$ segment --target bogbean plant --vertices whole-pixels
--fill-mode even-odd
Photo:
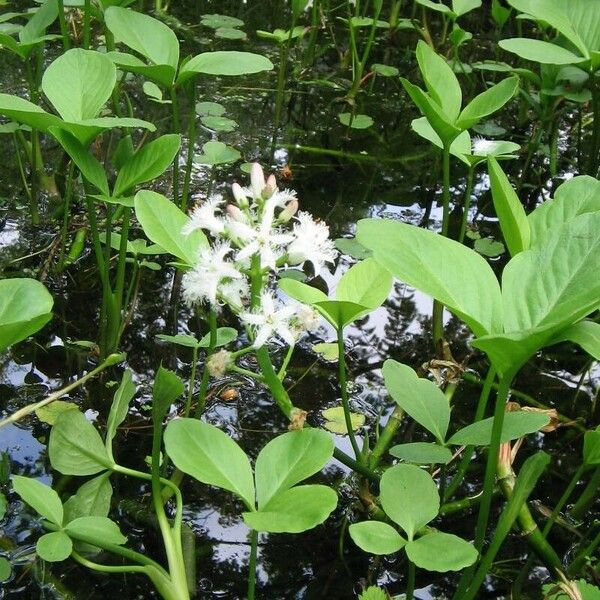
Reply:
[[[550,460],[544,452],[535,453],[514,472],[512,460],[521,439],[550,425],[547,413],[508,409],[511,384],[522,366],[544,346],[573,341],[599,360],[600,325],[590,317],[600,308],[599,258],[600,234],[600,182],[590,177],[577,177],[557,188],[553,198],[527,215],[496,159],[511,158],[519,148],[510,142],[471,141],[469,129],[504,106],[518,90],[517,77],[510,77],[477,96],[463,108],[461,87],[447,62],[422,41],[416,50],[426,92],[404,79],[403,86],[425,117],[413,121],[413,130],[443,150],[443,235],[387,219],[360,220],[356,239],[373,254],[345,271],[332,295],[304,282],[307,273],[317,275],[338,257],[326,225],[301,210],[294,191],[283,190],[254,163],[248,188],[234,183],[230,199],[212,195],[186,215],[196,130],[195,113],[191,112],[186,128],[188,144],[183,189],[179,189],[181,133],[178,92],[184,90],[194,107],[197,75],[239,75],[273,68],[266,57],[243,52],[211,52],[180,60],[179,42],[172,30],[159,20],[123,7],[100,6],[106,30],[108,53],[68,48],[46,68],[40,88],[56,115],[41,108],[35,93],[28,100],[0,93],[0,113],[32,131],[30,163],[39,165],[36,132],[53,136],[71,160],[64,200],[63,241],[79,172],[103,294],[100,341],[104,360],[97,368],[63,390],[0,421],[0,428],[42,408],[124,357],[114,353],[135,302],[142,267],[158,268],[145,256],[170,253],[181,275],[182,297],[189,310],[205,316],[209,332],[199,340],[190,334],[160,335],[161,340],[192,348],[193,365],[187,391],[177,374],[159,367],[152,390],[152,450],[145,471],[116,461],[115,438],[136,392],[131,371],[125,370],[111,406],[104,435],[78,410],[65,404],[53,417],[48,449],[52,468],[67,476],[90,477],[65,501],[51,487],[20,475],[13,478],[13,490],[43,518],[44,533],[35,548],[45,561],[58,562],[70,557],[96,572],[145,574],[164,598],[182,600],[195,592],[191,554],[181,540],[186,535],[180,486],[184,476],[233,493],[243,507],[242,517],[250,530],[248,598],[255,598],[258,533],[300,533],[322,524],[337,506],[337,494],[325,485],[301,484],[335,458],[357,472],[373,518],[350,525],[349,537],[365,552],[406,556],[406,599],[413,598],[417,567],[430,571],[462,571],[454,600],[475,599],[505,537],[516,523],[536,556],[548,567],[560,590],[579,598],[598,591],[583,581],[571,581],[600,543],[600,536],[582,540],[570,564],[564,566],[546,537],[582,475],[600,466],[600,432],[586,431],[581,464],[540,532],[526,502]],[[451,433],[451,385],[445,391],[407,366],[389,359],[383,366],[384,383],[397,408],[375,441],[359,429],[353,416],[346,365],[345,328],[379,307],[389,295],[394,277],[422,291],[467,323],[474,335],[473,347],[487,354],[490,366],[472,424]],[[349,436],[353,457],[335,448],[331,434],[307,424],[307,413],[294,404],[283,384],[299,336],[318,327],[322,317],[335,329],[343,432]],[[225,433],[202,420],[210,380],[239,373],[267,387],[292,430],[266,443],[253,465],[241,447]],[[499,282],[484,257],[463,245],[471,191],[468,184],[459,241],[449,239],[450,155],[468,165],[470,182],[475,166],[487,160],[494,205],[510,259]],[[131,549],[117,522],[110,519],[113,477],[131,477],[148,486],[167,565]],[[41,329],[51,316],[52,299],[41,283],[26,279],[0,281],[0,351]],[[123,115],[117,68],[145,77],[155,98],[168,94],[174,131],[133,148],[134,129],[156,130],[151,123]],[[552,26],[580,52],[573,64],[585,63],[594,78],[596,47],[573,30],[573,21],[585,16],[582,3],[565,26],[560,0],[546,14],[537,13],[537,3],[511,0],[512,6]],[[374,2],[375,18],[364,19],[358,2],[347,8],[355,80],[347,99],[354,102],[374,39],[382,2]],[[27,60],[29,48],[52,37],[44,34],[63,7],[47,0],[15,39],[0,38],[1,43]],[[465,476],[475,448],[488,448],[481,498],[451,501]],[[476,530],[465,538],[437,530],[438,520],[452,510],[479,504]],[[417,422],[431,441],[393,444],[402,414]],[[155,191],[135,189],[161,176],[173,164],[173,201]],[[122,131],[108,170],[97,156],[93,142],[103,135],[114,139]],[[422,0],[418,3],[443,12],[453,21],[479,2],[452,2],[452,10]],[[491,504],[497,492],[507,498],[487,547]],[[134,214],[150,243],[129,239],[129,223]],[[223,310],[237,317],[240,329],[217,326]],[[213,140],[204,146],[205,155],[232,150]],[[364,26],[370,35],[360,56],[355,35]],[[498,388],[493,416],[485,418],[492,388]],[[201,349],[205,352],[199,388],[195,376]],[[125,289],[127,254],[133,256],[129,287]],[[118,250],[117,268],[110,277],[111,249]],[[361,597],[382,598],[382,591],[369,587]],[[441,310],[437,311],[435,335],[441,340]],[[399,464],[380,466],[387,451]],[[295,24],[277,42],[290,44]],[[552,56],[574,54],[555,44]],[[514,42],[510,50],[541,46]],[[114,42],[126,45],[134,54],[117,51]],[[98,221],[98,207],[105,213],[103,232]],[[106,116],[106,105],[111,99],[114,116]],[[449,484],[445,479],[462,453]],[[305,6],[294,3],[294,20]],[[174,404],[180,418],[167,417]],[[89,3],[85,9],[89,45]]]

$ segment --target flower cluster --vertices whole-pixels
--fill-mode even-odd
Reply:
[[[308,262],[316,275],[328,263],[333,263],[337,255],[326,224],[315,220],[308,212],[298,211],[299,205],[295,191],[278,189],[273,174],[266,179],[260,165],[253,163],[251,171],[251,186],[245,189],[235,182],[232,187],[233,202],[228,203],[220,196],[214,196],[194,209],[181,233],[188,235],[195,230],[203,230],[211,240],[211,245],[201,250],[195,266],[184,274],[182,283],[184,300],[190,307],[206,301],[213,307],[227,303],[254,332],[254,346],[259,347],[276,335],[292,346],[302,331],[314,329],[318,323],[316,315],[306,306],[283,305],[268,289],[268,275],[285,266],[301,266]],[[257,267],[261,278],[260,298],[256,297],[252,311],[247,308],[250,303],[251,276],[256,276]]]

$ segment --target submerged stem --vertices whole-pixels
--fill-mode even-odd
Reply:
[[[257,557],[258,541],[258,531],[253,529],[250,534],[251,538],[251,548],[249,562],[248,587],[248,600],[255,600],[256,576]]]

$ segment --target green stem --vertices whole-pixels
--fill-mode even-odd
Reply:
[[[33,226],[38,226],[40,222],[39,208],[38,203],[38,183],[39,171],[38,159],[40,151],[39,132],[37,129],[31,129],[31,173],[30,190],[31,188],[30,202],[31,222]]]
[[[600,486],[600,467],[597,467],[586,486],[573,507],[570,512],[570,516],[575,520],[581,520],[591,505],[597,497],[597,491]]]
[[[21,151],[19,145],[19,141],[20,137],[19,137],[17,133],[13,134],[13,138],[15,150],[15,155],[17,162],[18,167],[21,181],[29,199],[31,206],[32,193],[30,188],[30,184],[27,180],[24,167],[23,162],[21,155]],[[25,148],[26,157],[28,155],[27,148]],[[19,132],[21,135],[22,137],[22,132]]]
[[[590,154],[588,160],[587,174],[596,177],[598,173],[598,169],[600,158],[600,77],[592,73],[591,78],[593,121],[592,140],[590,146]]]
[[[207,361],[214,352],[217,339],[217,318],[215,309],[211,307],[209,313],[209,325],[210,329],[209,344],[206,355],[201,381],[197,406],[195,413],[195,418],[200,418],[204,410],[206,402],[206,396],[208,389],[210,378],[210,374],[207,365]]]
[[[589,545],[575,557],[575,558],[569,565],[568,569],[568,573],[572,576],[577,575],[588,559],[592,557],[597,549],[600,545],[600,530],[595,537]]]
[[[61,230],[61,237],[60,252],[58,264],[61,271],[64,267],[64,261],[66,246],[66,240],[68,229],[70,216],[71,198],[72,200],[73,186],[74,164],[71,160],[69,166],[67,176],[65,192],[63,214],[63,220]]]
[[[468,446],[464,449],[462,458],[456,473],[447,488],[444,497],[446,500],[452,497],[462,482],[467,472],[472,459],[472,455],[474,448],[473,446]],[[481,421],[484,417],[492,387],[496,376],[496,372],[494,368],[490,368],[483,383],[483,387],[480,394],[473,422]]]
[[[443,183],[442,198],[443,212],[442,229],[441,233],[444,237],[448,237],[449,233],[450,201],[450,145],[445,143],[442,154],[443,160]]]
[[[389,418],[383,430],[380,434],[372,451],[369,458],[369,465],[371,469],[376,469],[383,454],[388,448],[391,443],[394,436],[401,424],[405,412],[397,405]]]
[[[179,203],[179,160],[180,152],[178,151],[175,156],[173,163],[172,174],[172,178],[173,200],[177,206]],[[170,92],[172,104],[172,115],[173,129],[175,133],[179,133],[181,129],[180,124],[179,106],[178,101],[176,88],[172,86]],[[195,110],[193,106],[191,110]]]
[[[488,524],[496,473],[496,469],[501,440],[501,435],[505,412],[506,403],[508,399],[510,391],[510,387],[513,377],[513,373],[509,371],[501,377],[496,400],[492,430],[491,442],[489,447],[484,480],[483,495],[480,507],[475,533],[474,545],[477,550],[481,551]]]
[[[248,587],[248,600],[255,600],[256,576],[257,557],[258,541],[258,531],[252,529],[250,534],[251,538],[251,548],[249,562]]]
[[[286,355],[277,375],[282,382],[286,375],[287,368],[294,352],[295,346],[289,346],[288,351],[287,349]]]
[[[188,144],[186,160],[186,165],[184,177],[181,201],[180,207],[183,212],[186,212],[189,198],[192,170],[197,132],[195,107],[196,103],[196,82],[193,78],[189,83],[189,102],[188,131],[187,135],[188,139]]]
[[[408,560],[407,584],[406,589],[405,600],[413,600],[414,596],[416,570],[415,565],[412,561]]]
[[[91,5],[91,0],[84,0],[84,17],[83,40],[83,49],[89,49],[90,45],[90,37]]]
[[[7,425],[17,422],[24,417],[49,404],[75,389],[107,368],[125,360],[125,353],[109,355],[103,362],[94,369],[84,375],[76,381],[53,393],[43,400],[26,406],[16,411],[12,414],[4,419],[0,420],[0,428]]]
[[[548,535],[554,524],[558,516],[567,502],[580,479],[586,467],[585,465],[581,464],[577,469],[552,512],[542,531],[542,537],[545,539]]]
[[[62,39],[63,51],[67,51],[70,47],[70,39],[65,17],[64,4],[64,0],[57,0],[58,17]]]
[[[361,463],[361,453],[353,431],[347,384],[346,369],[343,327],[337,327],[338,359],[338,376],[345,422],[349,438],[357,461]]]
[[[459,243],[463,243],[465,237],[471,201],[471,197],[473,188],[474,170],[474,166],[470,166],[468,170],[467,179],[463,203],[463,212],[460,232],[458,239]]]
[[[198,348],[194,347],[192,351],[192,363],[191,372],[188,385],[188,395],[184,411],[184,417],[188,417],[190,412],[195,384],[197,366],[198,358]]]

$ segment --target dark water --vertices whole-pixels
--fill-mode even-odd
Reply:
[[[328,32],[320,32],[314,71],[299,68],[300,54],[292,50],[288,80],[280,130],[274,128],[275,73],[244,78],[198,81],[198,99],[221,102],[239,126],[233,133],[218,134],[218,139],[236,147],[246,161],[260,161],[280,175],[280,185],[297,189],[302,208],[327,221],[333,238],[351,235],[355,221],[366,216],[384,216],[439,227],[440,158],[410,130],[410,120],[417,116],[396,79],[377,78],[369,91],[358,96],[359,110],[375,118],[374,127],[350,131],[339,123],[337,113],[347,111],[343,85],[349,75]],[[40,334],[0,358],[0,414],[5,415],[58,389],[91,367],[87,352],[69,344],[71,340],[96,340],[99,296],[94,260],[89,250],[62,275],[52,273],[55,222],[36,230],[27,225],[26,196],[22,193],[9,137],[2,142],[0,261],[3,276],[42,275],[55,300],[55,318]],[[326,524],[302,535],[262,535],[259,548],[260,598],[352,598],[365,582],[385,584],[391,594],[403,591],[406,566],[400,558],[373,561],[356,549],[344,533],[346,521],[361,517],[353,478],[336,462],[319,477],[339,490],[339,507]],[[385,396],[379,368],[385,358],[393,358],[417,368],[432,357],[428,339],[431,299],[398,283],[387,304],[348,330],[346,346],[353,385],[352,408],[366,414],[370,433],[392,408]],[[20,566],[0,591],[0,598],[102,598],[113,595],[129,598],[154,598],[154,590],[143,577],[93,574],[70,561],[50,566],[34,559],[34,545],[42,527],[11,493],[9,511],[0,526],[0,551]],[[165,266],[160,272],[145,272],[138,308],[121,342],[139,389],[131,415],[120,432],[118,457],[128,466],[141,467],[151,445],[148,405],[153,375],[161,362],[189,377],[191,355],[156,342],[155,335],[168,332],[172,270]],[[244,598],[246,590],[249,533],[239,515],[242,509],[227,493],[189,482],[184,485],[185,518],[196,534],[198,595],[202,598]],[[254,30],[288,26],[289,18],[284,2],[184,2],[170,6],[173,24],[186,50],[245,49],[265,53],[278,65],[277,49],[255,38]],[[524,368],[514,386],[542,402],[589,424],[599,421],[595,400],[600,371],[593,367],[575,394],[586,359],[581,353],[557,347]],[[230,377],[213,385],[205,418],[231,434],[251,456],[287,425],[265,392],[248,380]],[[339,404],[335,365],[318,359],[310,347],[317,341],[333,341],[333,332],[323,326],[318,333],[303,340],[291,364],[287,383],[295,404],[309,411],[309,420],[318,424],[320,409]],[[78,482],[51,471],[46,453],[48,428],[33,418],[1,431],[0,450],[6,451],[12,474],[24,474],[57,484],[63,492],[76,489]],[[150,519],[148,487],[114,477],[113,511],[132,547],[162,560]],[[539,503],[555,503],[569,477],[581,446],[580,431],[565,428],[551,434],[530,437],[521,451],[522,458],[539,446],[552,453],[553,463],[534,494]],[[521,195],[531,207],[573,171],[571,141],[565,137],[556,177],[549,176],[547,159],[534,156]],[[395,65],[409,80],[417,77],[409,50],[417,43],[416,33],[381,34],[374,48],[372,61]],[[526,555],[526,549],[515,534],[497,558],[490,584],[480,597],[503,598]],[[112,392],[108,379],[120,379],[119,368],[111,376],[92,383],[70,397],[103,426]],[[213,169],[195,169],[191,192],[198,200],[217,190],[227,194],[230,182],[246,178],[237,165]],[[201,14],[215,12],[243,18],[249,42],[217,40],[209,29],[197,26]],[[469,331],[454,318],[448,320],[447,334],[455,357],[480,374],[485,374],[485,362],[468,348]],[[472,216],[483,235],[496,235],[485,175],[477,171]],[[127,83],[136,117],[150,119],[166,132],[169,122],[168,108],[155,105],[139,93],[139,79]],[[476,38],[462,56],[494,57],[493,34],[486,10],[470,21]],[[457,428],[470,420],[480,390],[464,383],[455,395],[453,426]],[[443,598],[456,580],[423,572],[418,575],[419,598]],[[503,137],[526,145],[532,126],[507,109],[498,120],[507,131]],[[0,53],[2,91],[23,91],[19,61]],[[464,512],[443,519],[443,529],[470,537],[474,527],[473,514]],[[205,333],[201,323],[182,308],[177,330]],[[464,168],[453,162],[453,196],[460,200],[465,184]],[[533,572],[527,597],[540,598],[544,570]],[[352,261],[343,256],[323,283],[332,286]],[[59,154],[51,140],[43,147],[48,169],[53,171]],[[572,540],[558,529],[553,540],[558,550],[567,553]],[[470,94],[481,87],[481,75],[476,73],[461,81]],[[457,497],[476,492],[480,475],[475,471]],[[404,440],[419,439],[421,433],[407,422],[399,432]],[[507,167],[515,179],[519,177],[525,153]],[[199,129],[198,148],[213,136],[209,130]],[[237,389],[235,400],[223,400],[222,389]],[[341,52],[345,49],[343,29],[334,29]],[[326,78],[335,88],[305,82]],[[73,228],[85,221],[75,208]],[[49,194],[43,209],[51,213],[54,204]],[[338,445],[348,451],[348,440],[339,436]],[[575,117],[566,112],[564,132]],[[283,182],[284,164],[292,174]],[[169,189],[167,180],[156,187]]]

